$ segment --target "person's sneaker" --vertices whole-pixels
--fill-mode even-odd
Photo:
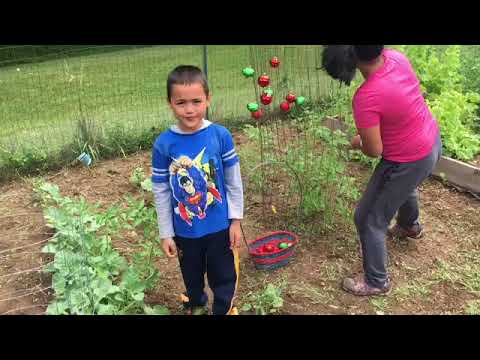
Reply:
[[[399,239],[409,238],[412,239],[419,239],[424,236],[423,235],[423,229],[421,225],[415,225],[408,229],[404,229],[397,224],[396,225],[388,229],[387,234],[390,237],[395,237]]]
[[[385,296],[389,294],[391,290],[391,281],[392,280],[388,279],[385,285],[381,288],[373,287],[367,284],[365,280],[363,274],[361,277],[355,278],[345,278],[343,281],[342,288],[347,292],[357,296]]]

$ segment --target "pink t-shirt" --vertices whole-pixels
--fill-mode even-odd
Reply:
[[[359,87],[353,98],[353,112],[357,128],[367,128],[380,125],[381,136],[383,144],[383,158],[396,162],[412,162],[426,157],[431,151],[439,130],[437,123],[423,97],[420,88],[420,84],[408,59],[400,52],[386,48],[382,53],[385,63]]]

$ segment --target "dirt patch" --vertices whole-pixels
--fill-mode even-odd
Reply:
[[[50,235],[48,230],[44,225],[42,211],[33,205],[31,194],[26,184],[20,183],[5,185],[0,188],[0,227],[1,231],[0,238],[0,314],[17,309],[14,313],[21,314],[41,314],[48,300],[49,290],[49,281],[38,271],[43,262],[43,258],[38,252],[42,245],[46,242]]]

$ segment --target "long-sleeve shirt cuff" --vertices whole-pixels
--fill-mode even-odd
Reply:
[[[228,167],[224,169],[224,177],[225,181],[226,193],[228,205],[228,219],[243,219],[244,211],[243,187],[241,175],[239,162],[238,162],[232,166]]]
[[[157,216],[159,231],[159,235],[161,239],[170,238],[175,236],[173,224],[173,216],[171,202],[171,191],[170,186],[168,182],[162,183],[153,183],[153,191]]]

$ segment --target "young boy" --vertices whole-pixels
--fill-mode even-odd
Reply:
[[[211,99],[206,78],[198,67],[182,65],[177,67],[169,74],[167,82],[167,99],[177,121],[175,125],[161,134],[154,143],[152,158],[152,175],[153,189],[163,250],[168,257],[174,257],[178,254],[180,266],[187,293],[181,296],[189,314],[205,308],[208,300],[205,288],[204,277],[206,271],[209,285],[214,295],[212,314],[217,315],[236,314],[238,310],[233,305],[239,271],[237,250],[241,242],[240,221],[243,217],[243,189],[238,158],[230,132],[224,127],[204,119]]]

